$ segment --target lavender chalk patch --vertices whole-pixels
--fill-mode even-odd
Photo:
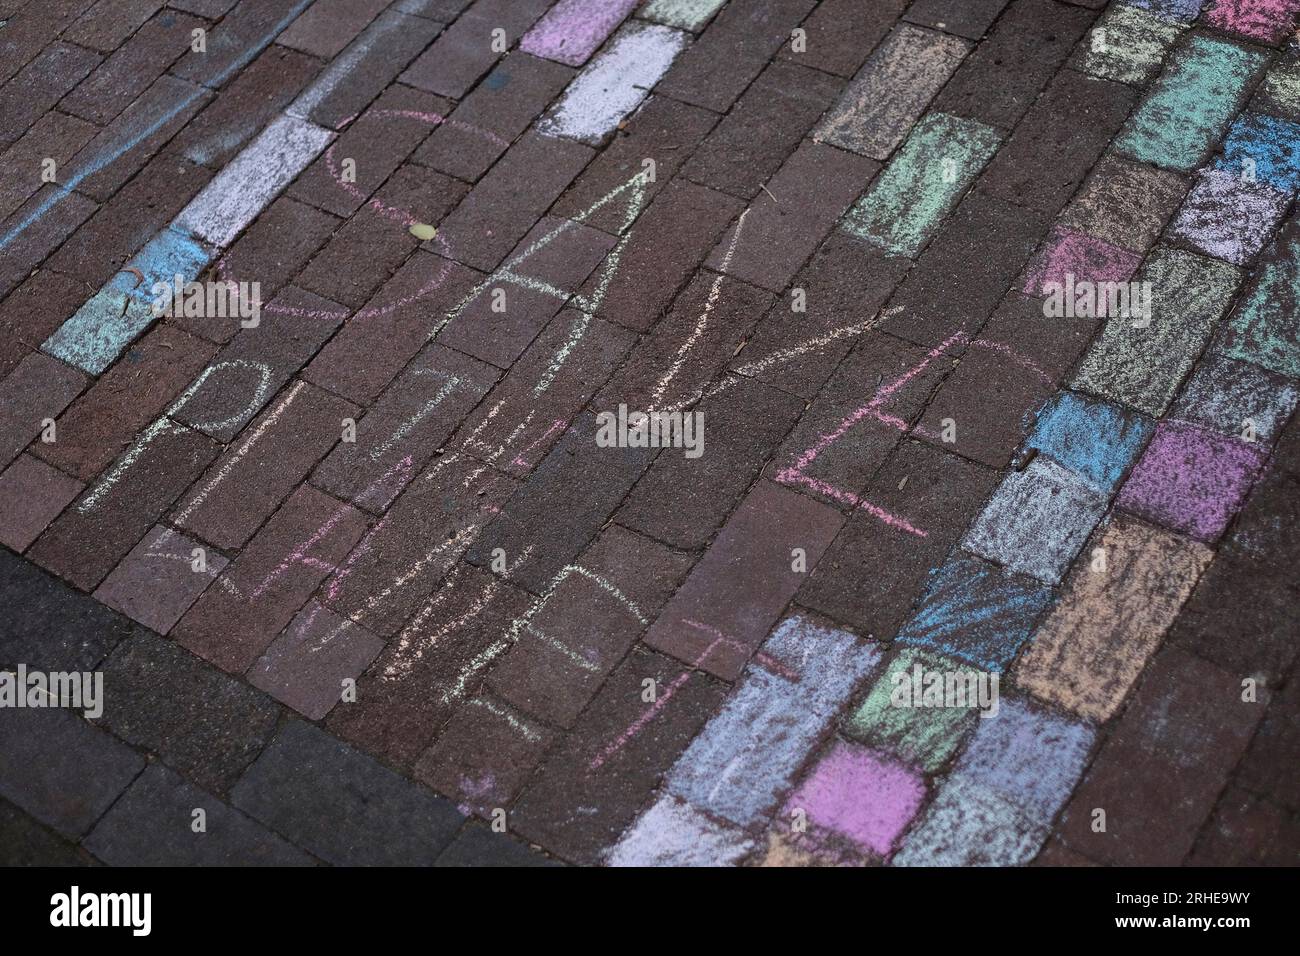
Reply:
[[[1023,816],[1046,826],[1063,805],[1082,774],[1095,734],[1091,728],[1081,722],[1060,717],[1021,700],[1003,698],[997,716],[979,721],[972,740],[959,759],[950,781],[969,782],[995,792],[1014,804]]]
[[[1117,502],[1118,507],[1211,544],[1221,536],[1228,522],[1239,509],[1268,455],[1259,445],[1242,442],[1189,423],[1169,421],[1160,424],[1150,445],[1122,489]]]
[[[688,42],[688,34],[663,26],[635,22],[625,26],[611,42],[609,47],[598,56],[572,81],[559,101],[538,124],[538,130],[545,135],[571,138],[596,145],[643,101]]]
[[[738,689],[698,736],[669,773],[666,789],[708,813],[744,826],[759,821],[773,809],[814,742],[847,699],[855,683],[876,665],[880,654],[873,648],[859,646],[852,634],[813,626],[798,617],[783,622],[751,663]]]
[[[624,867],[670,866],[707,867],[736,865],[753,850],[753,842],[742,832],[713,821],[686,804],[665,794],[659,798],[606,855],[609,866]]]
[[[1098,491],[1072,471],[1045,457],[1037,457],[1021,472],[1009,472],[989,503],[967,533],[963,545],[970,551],[1049,584],[1059,581],[1106,509],[1107,495]]]
[[[524,52],[577,67],[582,65],[627,16],[637,4],[638,0],[560,0],[532,28],[524,37],[520,45]]]
[[[1247,179],[1241,173],[1225,168],[1201,170],[1196,184],[1187,198],[1172,227],[1173,234],[1211,256],[1241,266],[1257,255],[1272,234],[1290,202],[1290,197],[1267,182]]]
[[[1295,409],[1300,392],[1290,379],[1252,364],[1212,353],[1202,361],[1170,411],[1172,417],[1206,426],[1224,435],[1236,438],[1253,436],[1262,446],[1271,444]]]

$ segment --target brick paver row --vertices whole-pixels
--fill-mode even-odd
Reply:
[[[1286,767],[1295,756],[1296,448],[1300,81],[1290,0],[534,0],[55,2],[0,12],[0,525],[3,665],[103,670],[108,693],[102,718],[45,710],[0,710],[0,821],[11,862],[358,864],[973,864],[1294,862],[1299,808]],[[597,445],[598,414],[619,407],[704,412],[705,452]],[[914,668],[1001,675],[999,714],[892,706],[891,689]],[[172,278],[260,283],[261,320],[152,314],[153,287]],[[1082,304],[1095,284],[1132,282],[1150,289],[1150,316],[1105,316]]]

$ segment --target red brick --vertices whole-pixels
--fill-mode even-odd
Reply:
[[[158,520],[161,515],[216,456],[218,449],[205,435],[160,418],[158,430],[142,432],[135,445],[93,484],[31,547],[30,558],[84,590],[92,591]]]
[[[340,438],[344,419],[358,416],[356,406],[303,382],[295,382],[236,440],[178,504],[173,517],[176,523],[221,548],[240,548]]]
[[[392,87],[367,108],[295,181],[289,190],[289,195],[342,217],[348,217],[363,205],[451,110],[450,101],[405,87]],[[355,163],[356,182],[342,182],[342,168],[345,158]]]
[[[481,275],[451,261],[421,250],[411,257],[362,309],[352,316],[309,365],[304,377],[355,401],[369,404],[428,341],[447,315],[481,279]]]
[[[64,39],[79,45],[110,53],[121,45],[164,5],[162,0],[100,0],[63,32]]]
[[[905,343],[876,331],[866,335],[809,407],[767,470],[772,478],[793,469],[781,478],[802,492],[847,506],[855,506],[867,483],[903,437],[904,427],[916,421],[934,388],[949,369],[951,360],[943,356],[933,357]],[[879,397],[879,403],[873,410],[870,406]]]
[[[276,40],[278,44],[298,50],[324,60],[330,60],[340,53],[388,4],[388,0],[323,0],[310,5]]]
[[[37,270],[0,302],[0,377],[6,375],[28,354],[39,349],[40,344],[82,306],[90,292],[83,284],[68,276],[48,270]]]
[[[525,33],[550,4],[550,0],[478,0],[430,47],[399,77],[400,81],[424,90],[457,99],[462,98],[493,65],[501,55],[492,49],[492,31],[499,28],[505,30],[507,46],[514,47]]]
[[[1268,705],[1268,690],[1261,688],[1257,703],[1243,703],[1240,677],[1175,649],[1167,648],[1155,656],[1136,695],[1067,806],[1059,831],[1069,846],[1104,864],[1177,865],[1183,861]],[[1099,807],[1106,812],[1106,833],[1092,832],[1093,811]]]
[[[516,482],[460,454],[450,454],[439,458],[427,471],[415,478],[327,584],[323,599],[332,607],[378,634],[392,636],[417,611],[441,578],[453,567],[480,529],[489,522],[517,487]]]
[[[314,601],[310,601],[253,666],[247,675],[250,682],[312,720],[321,720],[342,700],[344,679],[355,680],[385,646],[381,639],[350,621],[339,617]]]
[[[494,695],[520,711],[567,729],[671,596],[690,568],[691,558],[616,526],[609,526],[571,566],[562,570],[508,634],[513,643],[491,670],[487,685]]]
[[[328,241],[342,223],[338,218],[286,196],[281,196],[272,202],[223,255],[214,269],[214,274],[225,280],[259,282],[263,304],[271,301],[279,291]]]
[[[86,384],[87,378],[79,372],[41,353],[32,353],[23,359],[0,383],[0,466],[6,466],[42,431],[44,419],[55,419],[67,407]]]
[[[494,274],[476,288],[476,295],[452,311],[447,327],[438,335],[441,342],[502,368],[509,368],[567,301],[552,292],[530,286],[530,279],[571,296],[605,259],[617,240],[599,230],[548,216],[542,219],[514,248],[502,269],[524,280],[518,283]],[[504,311],[494,311],[498,288],[504,292]]]
[[[813,570],[844,521],[838,512],[790,490],[765,481],[757,484],[725,525],[647,635],[644,643],[726,680],[736,679],[806,576],[793,569],[793,548],[803,548],[808,571]]]
[[[928,532],[925,539],[889,525],[864,509],[856,510],[795,597],[798,603],[846,623],[879,640],[890,640],[908,617],[915,601],[920,597],[934,568],[939,567],[997,484],[996,473],[918,442],[905,441],[891,454],[865,490],[862,498]]]
[[[861,192],[880,165],[870,160],[823,145],[805,143],[787,160],[750,207],[744,222],[725,233],[708,259],[709,266],[775,292],[781,292],[828,232]]]
[[[793,312],[793,294],[778,299],[733,361],[730,368],[810,400],[814,398],[848,352],[860,338],[909,268],[906,260],[888,257],[880,250],[838,230],[827,239],[792,282],[792,289],[803,289],[806,312]]]
[[[634,342],[633,333],[595,317],[567,309],[555,317],[453,437],[451,444],[511,475],[525,476],[545,455],[591,396],[609,377]],[[564,358],[556,369],[557,355]]]
[[[182,158],[163,154],[156,157],[73,234],[47,262],[49,267],[76,277],[91,288],[98,288],[125,266],[132,256],[170,222],[174,217],[207,183],[211,175],[209,171]]]
[[[519,139],[478,183],[452,214],[443,221],[440,232],[452,258],[472,267],[486,271],[494,269],[572,181],[594,154],[590,148],[567,140],[553,139],[530,132]]]
[[[1220,799],[1213,817],[1185,862],[1189,866],[1295,866],[1295,849],[1300,843],[1300,823],[1293,814],[1267,801],[1235,787],[1229,787]]]
[[[14,288],[26,279],[41,262],[96,211],[96,203],[76,193],[65,193],[60,185],[48,184],[0,225],[0,234],[6,234],[23,224],[24,228],[6,248],[0,262],[0,298],[4,297]],[[36,218],[38,212],[44,207],[45,211]],[[53,204],[44,206],[50,199]]]
[[[33,445],[33,451],[47,462],[84,481],[89,481],[133,443],[141,431],[158,417],[212,357],[215,348],[179,330],[160,324],[133,345],[118,361],[57,419],[57,441]]]
[[[798,63],[849,78],[856,72],[876,45],[884,38],[909,0],[824,0],[799,26],[806,32],[806,51],[795,53],[791,45],[783,45],[780,56]]]
[[[174,75],[197,84],[216,88],[247,52],[264,39],[295,5],[298,0],[241,0],[233,6],[219,12],[197,8],[192,2],[182,8],[210,19],[220,18],[215,27],[208,31],[206,53],[190,51],[171,69]]]
[[[16,139],[42,115],[52,109],[56,103],[99,65],[101,58],[89,50],[63,43],[55,43],[47,48],[0,89],[0,130],[5,131],[6,139]]]
[[[757,320],[772,305],[772,296],[747,284],[701,270],[677,298],[672,309],[639,344],[622,370],[599,396],[596,411],[617,411],[618,403],[626,403],[630,409],[673,408],[695,401],[736,353]]]
[[[683,170],[683,175],[696,182],[747,199],[752,199],[837,97],[842,87],[842,82],[815,70],[778,60],[766,68],[694,153]]]
[[[483,567],[491,563],[493,550],[501,547],[512,570],[512,580],[536,594],[594,538],[652,460],[654,449],[599,447],[595,444],[596,426],[594,415],[582,414],[505,505],[500,516],[486,527],[466,556],[470,562]],[[573,493],[576,488],[584,489],[581,495]]]
[[[155,16],[101,64],[67,96],[59,104],[61,110],[103,126],[112,120],[190,47],[193,29],[209,27],[206,20],[168,11]]]
[[[263,309],[258,326],[242,328],[168,410],[173,418],[228,443],[311,357],[339,323],[330,304],[290,287]]]
[[[73,159],[72,167],[79,170],[102,161],[103,157],[114,156],[112,161],[83,179],[77,186],[78,191],[103,202],[133,176],[181,129],[211,100],[212,93],[169,74],[163,74],[122,112],[114,123],[99,134]],[[170,115],[166,122],[140,140],[140,135],[154,126],[161,117]]]
[[[433,343],[417,357],[358,422],[355,441],[339,443],[317,469],[312,480],[318,486],[365,509],[379,513],[385,510],[414,474],[419,472],[495,382],[496,370],[458,352]]]
[[[450,114],[415,153],[413,160],[469,182],[476,182],[506,149],[559,93],[577,71],[563,65],[516,51],[500,63]]]
[[[189,607],[229,563],[220,553],[202,547],[200,543],[163,525],[156,525],[113,570],[94,593],[96,599],[163,635],[167,634]],[[195,570],[195,549],[203,550],[203,570]]]
[[[416,605],[419,612],[358,682],[357,702],[335,708],[327,721],[330,730],[405,768],[414,764],[458,706],[483,679],[475,665],[476,657],[498,644],[513,620],[526,611],[532,597],[489,573],[461,563],[448,575],[444,583]]]
[[[166,150],[180,153],[193,162],[215,169],[221,168],[249,141],[272,121],[320,69],[318,61],[273,43],[227,84],[210,104],[169,142]]]
[[[295,280],[296,284],[307,290],[356,310],[393,274],[420,244],[404,225],[366,205],[358,211],[331,239]]]
[[[469,699],[457,709],[433,745],[421,757],[413,769],[417,778],[456,801],[461,808],[488,817],[497,809],[507,806],[531,775],[556,737],[554,731],[490,697],[478,695]]]
[[[279,634],[333,567],[340,563],[366,530],[365,517],[353,508],[307,486],[301,486],[274,515],[235,560],[178,623],[172,636],[183,646],[227,671],[243,673]]]
[[[626,121],[615,137],[588,166],[552,209],[554,214],[577,219],[644,170],[643,161],[648,158],[655,161],[655,180],[640,184],[647,205],[667,186],[717,121],[717,116],[711,112],[661,96],[651,96]],[[612,234],[621,234],[627,229],[628,202],[625,194],[592,211],[581,221]]]
[[[648,330],[673,300],[679,290],[704,259],[719,234],[740,213],[743,204],[735,198],[680,180],[675,180],[646,208],[633,227],[618,262],[618,267],[599,306],[598,313],[609,320],[638,331]],[[583,291],[588,296],[594,295],[603,277],[599,270]]]
[[[94,0],[49,0],[42,4],[29,3],[17,11],[13,19],[7,23],[0,37],[0,83],[5,82],[17,73],[92,4]]]
[[[91,123],[57,112],[49,112],[39,118],[23,136],[0,155],[0,163],[9,172],[0,183],[0,217],[8,216],[42,186],[41,177],[43,160],[50,157],[56,161],[56,171],[65,170],[58,178],[66,178],[66,165],[73,155],[94,135],[96,129]]]
[[[673,451],[660,455],[632,491],[615,517],[619,523],[685,550],[704,549],[804,410],[803,401],[750,379],[734,379],[732,385],[716,395],[706,397],[694,409],[702,413],[705,426],[705,453],[695,460]]]
[[[82,484],[35,458],[25,454],[15,460],[0,476],[0,544],[22,553],[39,535],[82,490]]]
[[[752,80],[759,74],[768,60],[790,41],[793,28],[799,25],[814,6],[814,0],[755,0],[748,4],[728,4],[692,46],[681,55],[659,85],[659,91],[675,98],[719,112],[727,111]]]

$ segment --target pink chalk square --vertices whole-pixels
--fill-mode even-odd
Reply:
[[[1049,294],[1048,284],[1055,284],[1063,288],[1082,282],[1127,282],[1137,270],[1142,258],[1140,254],[1125,249],[1088,234],[1058,227],[1053,232],[1049,240],[1029,268],[1023,290],[1026,294],[1037,297]]]
[[[1228,522],[1239,509],[1264,463],[1267,453],[1260,447],[1185,422],[1169,421],[1159,425],[1153,439],[1122,490],[1117,502],[1120,508],[1212,544],[1220,537]]]
[[[1300,0],[1216,0],[1205,17],[1210,24],[1220,29],[1269,44],[1276,44],[1289,32],[1300,9]]]
[[[18,552],[24,551],[82,490],[82,484],[36,458],[24,453],[10,465],[0,477],[0,543]]]
[[[786,820],[797,808],[805,811],[812,830],[823,830],[846,837],[863,849],[883,858],[889,856],[897,839],[918,811],[925,793],[925,786],[920,776],[898,764],[886,761],[869,749],[837,741],[786,802]]]

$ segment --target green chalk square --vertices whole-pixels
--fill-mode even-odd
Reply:
[[[1168,51],[1187,28],[1186,24],[1166,19],[1139,8],[1116,4],[1111,6],[1098,24],[1090,31],[1082,61],[1082,69],[1092,76],[1132,85],[1144,85],[1156,75]]]
[[[1134,280],[1152,284],[1152,315],[1149,327],[1136,327],[1132,318],[1109,318],[1101,336],[1092,344],[1072,382],[1072,386],[1156,417],[1162,415],[1227,308],[1241,280],[1242,272],[1227,263],[1165,246],[1158,246]]]
[[[878,179],[845,217],[842,229],[895,255],[914,259],[1002,143],[1001,133],[976,121],[935,112],[922,117]]]
[[[845,734],[884,752],[891,753],[905,763],[928,773],[935,773],[956,752],[967,732],[979,718],[975,710],[937,707],[899,707],[891,703],[897,675],[910,673],[918,662],[925,672],[973,671],[971,665],[913,648],[903,648],[875,682],[865,698],[843,727]]]

